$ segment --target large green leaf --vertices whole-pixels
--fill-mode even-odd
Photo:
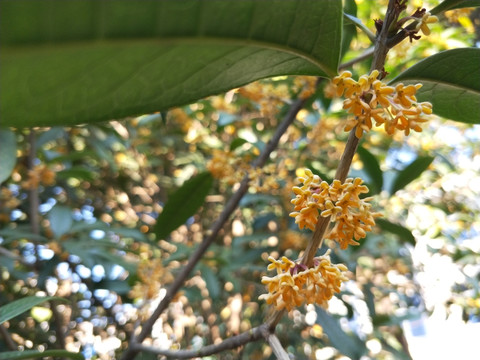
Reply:
[[[64,350],[47,350],[43,351],[33,350],[26,350],[24,351],[12,351],[4,352],[0,353],[0,360],[17,360],[24,359],[41,358],[52,357],[56,359],[63,358],[67,358],[77,360],[85,360],[84,356],[80,353],[76,353]]]
[[[17,157],[17,146],[15,134],[11,130],[5,129],[0,129],[0,145],[1,143],[0,152],[0,184],[9,178],[15,166]]]
[[[472,48],[462,48],[440,52],[421,61],[396,77],[392,82],[415,83],[419,82],[424,85],[418,92],[418,101],[430,101],[433,105],[433,112],[443,117],[466,123],[480,123],[480,49]]]
[[[213,0],[147,0],[140,2],[125,0],[1,0],[0,5],[0,59],[1,63],[0,85],[3,90],[0,99],[3,124],[17,127],[39,125],[47,126],[79,124],[153,112],[188,103],[203,97],[231,89],[261,78],[285,74],[332,76],[336,74],[339,59],[342,33],[342,0],[311,1],[307,0],[249,0],[235,1]]]
[[[185,182],[176,192],[171,195],[162,212],[159,216],[153,230],[159,239],[164,238],[169,235],[171,231],[175,230],[179,226],[185,223],[187,219],[196,213],[196,212],[204,202],[205,198],[212,187],[213,182],[213,178],[209,172],[204,172]]]
[[[65,301],[65,299],[57,297],[47,297],[29,296],[9,303],[5,305],[0,307],[0,324],[1,324],[19,315],[35,306],[50,300],[61,300]]]
[[[480,6],[480,0],[445,0],[435,7],[430,11],[433,14],[437,14],[441,12],[458,8],[476,7]]]
[[[390,193],[393,194],[397,191],[403,188],[411,182],[419,177],[430,165],[433,162],[434,158],[429,156],[419,156],[403,170],[399,172],[395,179],[394,179]]]

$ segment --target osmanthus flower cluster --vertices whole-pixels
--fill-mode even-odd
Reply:
[[[279,188],[278,179],[282,177],[283,171],[278,172],[276,164],[269,164],[261,168],[255,168],[248,163],[250,159],[248,155],[244,156],[237,156],[231,151],[218,149],[214,149],[212,158],[207,164],[207,168],[214,178],[218,179],[230,186],[240,182],[247,173],[249,177],[249,186],[258,192],[264,192]]]
[[[305,303],[309,304],[314,303],[326,308],[328,302],[336,292],[340,291],[341,282],[348,280],[346,275],[347,269],[345,265],[331,263],[328,251],[325,255],[314,258],[312,267],[308,268],[305,265],[296,263],[284,256],[281,260],[276,260],[272,257],[269,257],[270,263],[267,270],[272,270],[276,269],[277,275],[273,277],[263,276],[262,283],[266,285],[268,290],[268,294],[263,294],[259,297],[264,300],[269,304],[273,305],[279,310],[286,309],[288,311]]]
[[[338,180],[334,180],[331,185],[322,180],[309,169],[305,169],[305,176],[297,178],[304,185],[292,187],[296,197],[291,201],[294,206],[294,211],[290,214],[302,230],[305,226],[313,231],[318,221],[319,216],[328,217],[336,224],[325,238],[337,241],[342,249],[346,249],[350,245],[358,245],[357,240],[366,237],[366,232],[370,231],[375,224],[375,219],[381,214],[371,211],[371,197],[359,198],[363,194],[368,193],[368,188],[363,184],[363,180],[359,178],[354,179],[350,178],[343,183]]]
[[[354,80],[351,72],[345,71],[333,79],[332,83],[338,96],[344,95],[345,99],[342,107],[354,116],[347,121],[344,131],[349,131],[356,127],[355,134],[357,138],[361,138],[364,131],[371,130],[374,121],[376,126],[384,125],[385,131],[391,135],[396,130],[404,131],[405,135],[409,135],[411,130],[422,132],[420,125],[428,120],[428,115],[432,114],[432,105],[428,102],[417,102],[416,93],[422,86],[421,84],[407,85],[400,83],[394,87],[387,85],[378,79],[379,72],[375,70],[369,75],[362,75],[358,81]]]
[[[296,197],[291,201],[294,205],[294,211],[289,215],[295,218],[296,222],[302,230],[305,226],[313,231],[320,217],[327,218],[335,224],[326,237],[337,241],[342,249],[346,249],[350,245],[358,245],[358,240],[366,236],[366,232],[371,230],[375,223],[375,218],[380,215],[371,210],[370,198],[359,198],[363,194],[368,193],[368,189],[360,178],[353,179],[349,178],[344,181],[334,180],[331,185],[322,180],[309,169],[305,169],[304,176],[297,179],[304,185],[292,187]],[[280,260],[269,257],[271,263],[268,267],[269,270],[277,269],[277,275],[273,277],[263,277],[261,282],[267,286],[268,293],[260,296],[279,310],[284,309],[290,310],[305,303],[314,303],[325,308],[334,294],[340,291],[341,283],[347,280],[347,268],[342,264],[332,264],[329,256],[330,250],[325,255],[314,258],[312,266],[308,267],[304,264],[295,262],[285,257]]]

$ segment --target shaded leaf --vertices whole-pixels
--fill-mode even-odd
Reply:
[[[65,136],[66,132],[64,128],[59,127],[55,127],[50,129],[39,134],[36,140],[36,146],[37,148],[41,148],[46,144],[50,142],[58,139]]]
[[[5,129],[0,129],[0,184],[9,178],[16,164],[17,158],[17,146],[15,134],[11,130]]]
[[[49,296],[45,297],[33,296],[29,296],[9,303],[0,307],[0,324],[4,323],[4,322],[9,320],[38,305],[50,300],[57,300],[66,301],[65,299],[58,297],[53,297]]]
[[[159,239],[166,237],[175,229],[186,222],[188,218],[195,214],[204,201],[213,184],[213,176],[208,172],[204,172],[187,181],[174,193],[169,198],[153,229],[153,231]]]
[[[432,103],[434,114],[456,121],[475,124],[480,123],[480,65],[480,49],[472,48],[460,48],[462,49],[447,50],[431,56],[419,62],[396,77],[391,83],[403,82],[407,84],[414,83],[422,83],[423,87],[417,92],[418,101],[427,101]],[[455,67],[453,71],[452,67],[453,63]]]
[[[480,6],[480,0],[445,0],[431,10],[430,9],[431,14],[435,15],[441,12],[458,8],[475,7],[476,7]]]
[[[402,242],[406,242],[415,245],[416,243],[415,239],[413,235],[410,230],[398,224],[395,224],[387,220],[383,219],[376,219],[375,221],[377,226],[381,228],[383,230],[399,236]]]
[[[0,360],[18,360],[22,359],[43,358],[49,357],[60,358],[67,358],[77,360],[85,360],[84,356],[80,353],[76,353],[65,350],[47,350],[43,351],[33,350],[27,350],[23,351],[18,351],[0,352]]]
[[[351,336],[345,333],[342,329],[338,321],[321,308],[316,306],[317,314],[317,323],[321,325],[324,331],[332,344],[338,351],[354,360],[359,359],[365,354],[367,353],[367,349],[364,343],[357,337],[353,335]]]
[[[369,311],[369,313],[370,317],[374,317],[376,315],[375,304],[375,298],[372,291],[373,284],[369,281],[368,283],[364,285],[363,290],[365,298],[365,302]]]
[[[375,41],[376,36],[370,30],[361,20],[351,14],[347,13],[343,14],[348,20],[350,22],[357,26],[360,29],[364,32],[372,43],[372,44],[376,42]]]
[[[66,179],[73,178],[81,180],[90,181],[94,181],[96,177],[95,173],[84,168],[78,167],[72,167],[72,168],[59,171],[56,175],[58,179],[68,180]]]
[[[217,299],[220,295],[221,289],[220,283],[216,274],[215,273],[208,265],[204,264],[200,264],[199,269],[202,277],[205,281],[206,282],[206,286],[209,292],[209,296],[213,299]]]
[[[341,56],[342,59],[348,50],[349,50],[351,41],[356,35],[356,29],[355,24],[352,24],[351,21],[345,21],[343,27],[342,37]],[[354,0],[348,0],[344,2],[344,16],[350,15],[351,16],[356,16],[357,11],[357,7]]]
[[[20,127],[35,126],[70,125],[163,111],[171,107],[187,104],[201,98],[237,87],[262,78],[283,75],[314,75],[331,77],[336,74],[340,54],[342,23],[342,0],[307,1],[257,0],[232,1],[216,0],[150,0],[139,3],[126,0],[54,0],[48,1],[26,0],[2,0],[0,4],[0,41],[1,47],[0,87],[9,91],[3,92],[0,101],[3,124]]]
[[[73,222],[72,214],[71,209],[65,206],[55,205],[48,214],[48,218],[50,223],[51,230],[53,231],[55,237],[59,238],[66,233],[69,232],[72,226]]]
[[[419,177],[430,165],[433,162],[434,158],[429,156],[419,156],[403,170],[399,172],[395,179],[394,179],[390,193],[393,194],[399,190],[403,189],[406,186],[411,182]]]
[[[248,142],[248,141],[242,138],[236,138],[231,142],[230,147],[230,151],[232,151],[239,147]]]
[[[120,295],[124,295],[128,293],[131,289],[131,288],[127,282],[122,280],[102,280],[99,282],[94,284],[95,288],[98,289],[106,289],[115,292]]]
[[[364,170],[370,179],[370,185],[374,188],[370,189],[372,194],[378,194],[382,190],[383,186],[383,173],[380,167],[379,163],[374,155],[370,152],[364,148],[360,146],[357,151],[364,166]]]

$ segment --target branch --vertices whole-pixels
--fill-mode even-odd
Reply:
[[[290,358],[288,354],[282,346],[277,336],[273,333],[272,333],[265,331],[264,336],[265,340],[266,339],[273,351],[278,360],[290,360]]]
[[[389,30],[392,24],[396,21],[398,17],[398,13],[396,10],[396,4],[398,0],[389,0],[388,6],[381,30],[377,36],[375,44],[374,54],[372,63],[371,70],[377,69],[380,73],[382,71],[384,66],[387,54],[390,49],[388,45],[389,36]],[[352,129],[353,132],[356,129]]]
[[[8,331],[5,327],[4,324],[0,324],[0,334],[4,340],[9,350],[14,351],[18,350],[17,346],[14,341],[10,335]]]
[[[371,67],[371,71],[376,69],[382,73],[389,48],[387,43],[388,37],[388,32],[391,25],[397,20],[398,14],[396,6],[396,0],[389,0],[388,8],[382,28],[376,39],[375,46],[373,50],[373,59]],[[304,254],[300,259],[300,263],[304,264],[309,267],[311,266],[316,253],[322,242],[330,222],[330,217],[320,217],[316,225],[314,233],[305,250]],[[348,175],[353,157],[358,147],[359,141],[355,134],[356,128],[355,126],[350,133],[343,153],[335,175],[335,179],[339,180],[343,183]],[[357,59],[363,59],[370,56],[370,49],[359,57],[351,61],[357,62]],[[345,67],[351,64],[347,63],[340,66]]]
[[[39,201],[38,188],[33,185],[29,191],[29,211],[30,223],[31,229],[33,234],[38,235],[40,232],[40,224],[38,212],[39,206]],[[36,135],[34,130],[31,128],[28,137],[29,147],[27,167],[29,171],[33,171],[35,165],[36,153]],[[34,244],[36,261],[38,262],[38,252],[37,246],[39,245],[35,242]]]
[[[139,352],[147,352],[158,355],[166,356],[167,358],[184,359],[207,356],[218,353],[222,351],[234,349],[251,342],[257,341],[265,337],[264,334],[265,332],[269,333],[269,325],[265,323],[259,326],[238,335],[229,338],[215,345],[209,345],[197,350],[179,350],[175,351],[169,350],[162,350],[156,347],[143,345],[138,343],[130,344],[134,351]]]
[[[22,257],[7,249],[3,247],[0,247],[0,255],[3,255],[12,259],[31,269],[35,269],[35,267],[33,263],[30,263],[27,261]]]
[[[135,343],[141,343],[150,333],[157,319],[167,307],[186,280],[190,273],[215,239],[220,231],[238,206],[239,202],[246,193],[248,189],[249,178],[247,174],[242,181],[239,188],[228,201],[218,219],[212,226],[210,230],[210,235],[204,240],[190,257],[186,265],[182,269],[168,289],[165,296],[159,304],[149,319],[143,324],[141,332],[136,338],[132,338],[130,347],[122,355],[121,360],[129,360],[134,359],[138,352],[132,345]],[[281,137],[293,122],[305,103],[305,99],[297,99],[291,106],[288,112],[276,130],[272,138],[267,144],[262,152],[254,163],[254,167],[260,167],[264,165],[268,159],[270,155],[277,147]]]
[[[370,47],[367,49],[361,54],[359,56],[339,65],[339,70],[343,70],[348,68],[355,64],[364,60],[372,56],[374,52],[374,47]]]

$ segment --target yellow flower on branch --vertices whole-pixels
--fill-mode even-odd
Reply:
[[[351,72],[345,71],[333,79],[332,83],[338,96],[345,95],[345,99],[342,107],[354,116],[347,120],[344,130],[349,131],[356,127],[355,134],[357,138],[362,138],[363,132],[371,130],[374,122],[376,126],[384,125],[385,131],[391,135],[397,130],[401,130],[407,135],[413,130],[419,132],[423,131],[419,124],[428,121],[428,115],[432,115],[432,105],[428,102],[417,102],[416,93],[422,86],[421,84],[411,85],[398,84],[394,87],[387,85],[378,79],[379,72],[375,70],[368,76],[361,76],[358,82],[351,78]]]
[[[348,270],[344,264],[332,264],[329,257],[330,249],[325,255],[314,258],[312,267],[308,269],[305,265],[296,263],[284,256],[281,260],[276,260],[272,257],[269,257],[270,264],[267,269],[277,271],[277,275],[272,277],[263,276],[262,283],[267,286],[268,294],[263,294],[259,297],[264,300],[269,304],[274,305],[277,310],[287,309],[288,311],[303,304],[316,304],[326,309],[329,300],[333,297],[334,293],[339,293],[342,282],[349,280],[345,274]]]
[[[322,180],[309,169],[305,169],[305,176],[297,179],[304,184],[300,187],[296,186],[292,188],[296,196],[291,202],[294,206],[294,210],[290,215],[302,230],[305,226],[314,232],[319,217],[331,217],[331,221],[335,223],[333,227],[326,237],[333,240],[337,241],[342,249],[346,249],[350,245],[358,245],[358,240],[366,236],[366,232],[371,231],[375,223],[375,218],[381,215],[371,210],[371,197],[360,198],[361,195],[369,192],[368,188],[363,184],[363,180],[359,178],[354,179],[350,178],[343,183],[336,179],[330,185]]]
[[[430,24],[438,22],[438,18],[436,16],[432,16],[430,12],[425,12],[420,20],[416,26],[416,30],[421,32],[425,35],[429,36],[431,32],[428,26],[428,24]]]

